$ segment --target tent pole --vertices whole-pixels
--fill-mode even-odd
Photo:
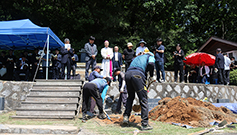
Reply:
[[[48,66],[49,60],[48,62],[49,58],[48,56],[49,52],[49,36],[48,34],[47,41],[47,49],[46,62],[46,80],[48,80]]]

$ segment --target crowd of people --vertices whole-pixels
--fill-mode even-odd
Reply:
[[[75,77],[76,75],[76,63],[79,59],[78,56],[73,48],[63,48],[63,46],[60,50],[58,49],[53,50],[54,52],[47,55],[47,51],[48,50],[44,49],[44,52],[40,53],[38,48],[34,48],[36,49],[32,52],[25,51],[21,54],[19,58],[18,58],[13,54],[13,50],[9,50],[8,55],[6,55],[6,51],[2,51],[1,53],[0,60],[0,79],[9,80],[14,80],[18,81],[22,80],[27,81],[31,81],[35,78],[45,79],[46,77],[46,70],[47,66],[49,70],[52,74],[51,78],[54,79],[71,79]],[[67,37],[65,40],[65,44],[70,44],[70,41]],[[65,75],[65,67],[67,67],[67,75]],[[48,66],[47,63],[47,57],[48,59]]]

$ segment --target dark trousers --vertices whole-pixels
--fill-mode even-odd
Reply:
[[[183,65],[175,64],[174,66],[174,70],[175,74],[174,76],[175,82],[177,82],[178,74],[178,70],[180,73],[180,82],[183,82],[184,78],[183,67]]]
[[[225,84],[229,83],[229,76],[230,70],[224,70],[224,76]]]
[[[85,114],[86,114],[88,107],[87,108],[88,103],[91,98],[89,97],[93,97],[95,100],[99,110],[99,113],[103,113],[103,110],[102,99],[100,95],[99,90],[97,88],[96,84],[90,83],[86,83],[83,87],[83,96],[82,109],[82,113]]]
[[[76,65],[72,65],[71,67],[71,71],[74,78],[75,77],[76,69]]]
[[[91,96],[90,105],[90,112],[93,113],[94,113],[94,110],[96,103],[95,99],[92,97]]]
[[[60,69],[59,67],[53,67],[53,79],[59,79],[59,75]]]
[[[224,79],[223,81],[224,77],[224,69],[218,69],[218,76],[219,84],[224,84]]]
[[[91,64],[91,68],[93,72],[95,65],[96,67],[96,59],[89,58],[91,59],[87,61],[86,62],[86,66],[85,75],[85,79],[88,80],[88,72]]]
[[[131,63],[132,62],[125,62],[125,72],[127,72],[127,70],[129,67]]]
[[[129,71],[127,71],[125,75],[125,79],[127,87],[128,96],[126,105],[126,109],[123,115],[129,117],[131,114],[131,112],[133,101],[135,97],[135,94],[136,92],[139,99],[141,107],[141,111],[142,125],[146,126],[148,123],[148,102],[147,91],[145,85],[146,87],[146,80],[144,74],[143,74],[139,71],[135,70]]]
[[[160,70],[162,74],[162,78],[165,82],[165,75],[164,66],[164,62],[156,61],[155,64],[157,77],[158,82],[160,78]]]
[[[126,85],[124,91],[125,92],[120,93],[119,99],[117,104],[116,111],[116,112],[120,112],[121,108],[121,102],[126,109],[127,96],[127,92]]]
[[[29,76],[29,69],[25,69],[21,70],[16,70],[15,73],[16,81],[20,81],[21,80],[19,76],[22,72],[23,73],[25,74],[24,81],[27,81]]]
[[[113,69],[116,69],[120,67],[119,62],[118,61],[114,61],[113,64]],[[113,76],[113,81],[116,81],[116,76]],[[122,76],[118,75],[118,81],[122,78],[120,77]]]
[[[65,66],[67,66],[67,79],[71,79],[70,78],[71,64],[69,60],[65,63],[61,63],[62,71],[62,77],[64,80],[65,76]]]
[[[31,80],[33,80],[35,73],[37,69],[37,66],[39,65],[35,65],[34,63],[32,64],[31,77],[30,76]],[[37,74],[36,77],[37,79]],[[38,72],[37,73],[38,75]]]
[[[7,78],[7,80],[13,80],[14,68],[15,67],[8,67],[7,70],[7,74],[6,72]]]

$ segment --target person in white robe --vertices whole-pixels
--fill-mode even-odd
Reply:
[[[109,77],[113,78],[112,77],[112,68],[113,70],[112,63],[113,53],[113,49],[109,47],[109,41],[106,40],[104,43],[105,47],[101,49],[101,54],[103,58],[102,62],[102,66],[101,68],[103,69],[102,74],[102,76]]]

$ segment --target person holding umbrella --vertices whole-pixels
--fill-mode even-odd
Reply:
[[[178,74],[178,70],[180,73],[180,82],[183,82],[184,78],[183,70],[183,66],[184,52],[181,48],[181,46],[182,45],[178,44],[176,46],[176,51],[172,53],[174,53],[173,57],[175,61],[174,64],[175,78],[174,76],[175,82],[175,83],[177,82]]]

